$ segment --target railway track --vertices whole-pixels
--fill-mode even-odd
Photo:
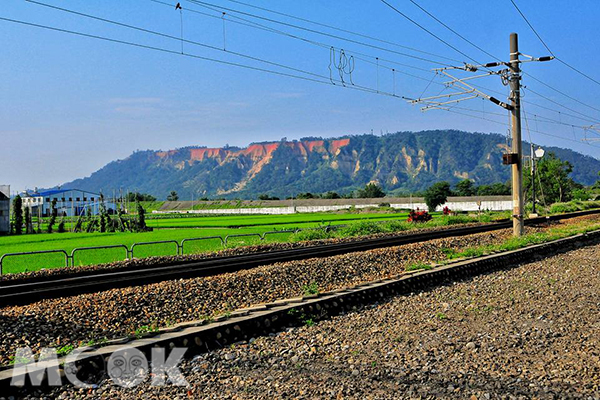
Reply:
[[[350,242],[312,246],[301,248],[205,259],[191,262],[181,262],[155,266],[142,266],[116,270],[89,271],[80,275],[76,271],[72,274],[8,280],[0,284],[0,306],[31,303],[39,300],[78,294],[95,292],[115,288],[148,284],[166,280],[205,276],[237,271],[274,263],[319,257],[327,257],[352,252],[362,251],[421,242],[435,239],[462,236],[505,229],[512,226],[512,221],[503,221],[490,224],[425,232],[399,236],[359,240]],[[526,225],[534,225],[559,220],[594,214],[600,214],[600,210],[589,210],[581,212],[571,213],[547,217],[540,217],[526,220]]]

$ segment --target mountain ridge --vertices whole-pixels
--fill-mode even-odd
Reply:
[[[280,197],[293,195],[299,192],[323,192],[331,190],[343,193],[361,187],[370,182],[375,182],[383,186],[386,191],[395,194],[424,189],[436,181],[445,180],[455,183],[463,179],[472,179],[477,185],[508,181],[511,170],[502,164],[502,153],[508,149],[505,143],[505,137],[497,134],[470,133],[453,130],[436,130],[416,132],[399,132],[381,136],[367,135],[349,135],[336,138],[304,138],[299,140],[252,143],[245,147],[217,147],[191,146],[165,151],[138,151],[124,159],[111,162],[89,176],[61,185],[108,193],[120,188],[148,193],[164,199],[171,190],[177,191],[182,199],[196,197],[253,198],[262,193]],[[573,180],[588,185],[595,182],[600,165],[600,160],[571,150],[554,147],[544,147],[547,151],[556,153],[559,158],[569,161],[574,165]]]

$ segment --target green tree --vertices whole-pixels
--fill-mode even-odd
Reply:
[[[381,187],[377,184],[373,183],[369,183],[362,189],[358,190],[357,197],[362,198],[380,198],[385,196],[385,193]]]
[[[309,192],[305,192],[307,193],[301,193],[297,194],[296,199],[309,199],[318,198],[318,195],[315,195]]]
[[[476,193],[473,182],[469,179],[465,179],[455,184],[456,194],[459,196],[472,196]]]
[[[477,187],[476,194],[479,196],[490,196],[507,195],[511,195],[511,185],[508,183],[496,183],[489,185],[482,185]]]
[[[14,234],[18,235],[22,234],[23,220],[22,199],[20,195],[17,195],[13,200],[13,208],[14,230]]]
[[[25,229],[27,234],[35,233],[34,232],[31,214],[30,209],[29,207],[25,207],[24,212]]]
[[[167,200],[170,201],[178,201],[179,197],[176,191],[171,191],[169,195],[167,196]]]
[[[137,203],[138,223],[138,227],[140,231],[146,231],[147,229],[146,223],[145,220],[145,211],[140,202]]]
[[[321,196],[324,199],[340,199],[340,195],[337,193],[333,191],[329,191],[325,193]]]
[[[51,203],[51,213],[50,220],[48,224],[47,230],[48,234],[53,232],[53,228],[57,218],[58,212],[56,208],[57,200],[58,199],[54,198]]]
[[[424,198],[426,204],[428,208],[429,212],[434,212],[437,207],[444,204],[447,200],[447,197],[451,195],[450,183],[443,181],[434,184],[425,191]]]
[[[152,202],[157,200],[155,197],[149,194],[136,192],[131,192],[127,194],[127,200],[131,202],[144,201]]]
[[[107,217],[108,215],[104,200],[104,198],[103,194],[100,194],[100,199],[99,212],[100,216],[99,220],[100,228],[100,232],[106,232]]]
[[[573,170],[573,166],[570,162],[560,160],[554,153],[550,152],[536,163],[536,197],[540,197],[546,204],[568,201],[572,199],[573,190],[576,188],[576,184],[569,176]],[[523,182],[526,195],[526,199],[530,201],[532,196],[531,174],[525,172]]]
[[[258,196],[259,201],[260,200],[280,200],[280,198],[278,197],[270,196],[266,194],[262,194]]]
[[[594,184],[592,187],[594,189],[600,189],[600,179],[598,179]],[[598,174],[600,177],[600,172]]]

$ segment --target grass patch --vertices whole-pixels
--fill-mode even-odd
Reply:
[[[409,271],[426,270],[431,270],[432,268],[432,266],[428,264],[422,263],[414,263],[416,264],[412,264],[407,267],[406,267],[405,271]]]
[[[556,203],[551,205],[549,210],[551,214],[556,214],[572,212],[589,210],[590,209],[600,208],[600,201],[589,201],[573,200],[573,201],[561,203]]]
[[[311,282],[311,283],[307,285],[303,285],[302,288],[303,295],[307,296],[311,295],[315,295],[319,294],[319,290],[318,286],[316,282]]]
[[[154,325],[151,326],[147,325],[143,325],[145,326],[141,326],[134,331],[133,334],[136,338],[137,339],[138,339],[142,338],[145,334],[158,332],[159,328],[158,327]]]
[[[485,253],[489,253],[495,251],[508,251],[515,250],[532,245],[544,243],[568,237],[593,231],[600,229],[600,222],[594,222],[586,225],[570,225],[553,227],[544,232],[540,232],[529,234],[519,237],[512,237],[499,244],[492,245],[468,247],[460,251],[449,250],[446,254],[449,259],[453,258],[472,257],[480,257]]]

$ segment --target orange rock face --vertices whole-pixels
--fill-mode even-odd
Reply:
[[[265,143],[253,144],[243,149],[236,151],[227,150],[222,148],[198,148],[190,149],[190,157],[188,161],[190,164],[196,161],[201,161],[212,158],[217,159],[222,162],[228,159],[240,156],[249,156],[254,162],[260,162],[261,165],[269,162],[274,151],[280,146],[281,142],[273,142],[271,143]],[[324,140],[310,140],[306,141],[285,142],[285,145],[292,149],[295,154],[302,156],[306,156],[311,152],[327,153]],[[348,145],[351,139],[340,139],[330,141],[329,151],[333,156],[340,148]],[[176,154],[178,150],[172,150],[168,151],[161,151],[155,153],[159,158],[167,158]]]

